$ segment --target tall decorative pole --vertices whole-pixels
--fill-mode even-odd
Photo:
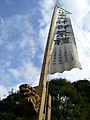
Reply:
[[[46,95],[46,82],[47,76],[49,65],[50,52],[53,38],[54,37],[54,33],[55,23],[54,25],[55,18],[56,8],[56,4],[55,6],[52,18],[49,32],[48,36],[47,41],[45,52],[43,61],[41,73],[39,85],[39,94],[41,98],[41,102],[39,114],[38,120],[43,120],[44,112],[45,99]]]

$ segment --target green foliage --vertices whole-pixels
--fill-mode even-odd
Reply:
[[[0,112],[0,120],[16,120],[16,117],[13,112]]]
[[[90,112],[90,82],[87,80],[80,80],[76,82],[72,83],[69,82],[65,79],[58,79],[50,81],[49,86],[50,84],[49,89],[49,93],[51,94],[52,98],[52,120],[90,120],[89,114]]]
[[[17,118],[15,119],[17,120],[22,120],[24,119],[19,117]]]
[[[52,112],[51,119],[54,120],[90,120],[90,87],[90,82],[87,80],[80,80],[72,83],[68,81],[65,79],[54,79],[49,82],[49,93],[51,94],[52,98]],[[16,103],[18,100],[19,102],[19,97],[20,93],[13,93],[13,89],[10,93],[10,95],[5,99],[0,101],[0,120],[23,120],[22,118],[22,114],[18,108],[17,110]]]
[[[18,108],[16,106],[16,102],[19,101],[19,92],[17,93],[11,93],[7,98],[0,101],[0,120],[22,120],[21,117],[22,115]]]

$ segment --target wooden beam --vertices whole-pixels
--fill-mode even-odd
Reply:
[[[56,10],[56,6],[55,6],[52,18],[49,32],[48,36],[47,41],[45,52],[43,61],[41,73],[39,85],[39,94],[41,98],[41,102],[40,109],[39,113],[38,120],[44,120],[43,115],[44,117],[44,107],[45,103],[46,89],[46,82],[47,76],[49,65],[49,60],[51,47],[52,41],[54,37],[55,23],[54,25],[55,21],[55,16]]]

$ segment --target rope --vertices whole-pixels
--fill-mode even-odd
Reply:
[[[28,26],[23,30],[10,39],[3,45],[0,47],[0,50],[4,48],[5,46],[6,48],[6,44],[7,45],[17,37],[19,36],[26,31],[34,24],[38,21],[45,15],[49,13],[54,7],[53,7],[48,11],[46,11],[44,15],[42,15],[37,19],[34,21]]]
[[[80,27],[72,16],[71,16],[73,20],[81,32],[82,33],[84,37],[88,42],[90,45],[90,42],[87,38],[85,34]]]
[[[85,48],[76,35],[76,38],[79,42],[86,53],[88,57],[89,56],[90,58],[90,55]]]
[[[88,42],[90,45],[90,42],[87,38],[85,34],[81,29],[79,25],[76,23],[75,19],[71,16],[74,22],[78,28],[81,32],[84,37]],[[88,56],[90,56],[90,55],[82,44],[79,40],[80,39],[77,39],[81,45],[82,47],[85,51]],[[66,8],[63,2],[61,1],[63,0],[60,0],[64,8],[66,9]],[[78,38],[78,37],[77,36],[77,38]]]

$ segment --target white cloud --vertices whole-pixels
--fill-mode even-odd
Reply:
[[[89,21],[90,17],[90,9],[88,13],[87,11],[87,13],[83,19],[83,22],[82,29],[87,33],[85,34],[89,33],[90,33],[90,31]],[[88,38],[89,38],[89,37],[88,36]]]
[[[6,97],[8,95],[8,91],[6,87],[2,85],[0,85],[0,99],[2,99]]]
[[[32,86],[38,85],[40,72],[40,63],[42,63],[43,55],[45,48],[47,38],[51,19],[52,13],[53,10],[49,11],[54,6],[54,0],[41,0],[43,1],[39,1],[39,10],[41,15],[43,15],[43,16],[39,21],[38,32],[36,29],[37,25],[33,27],[33,26],[18,37],[15,38],[11,43],[7,45],[5,49],[2,50],[0,58],[0,79],[2,84],[1,88],[4,88],[4,92],[8,89],[4,87],[8,85],[10,89],[13,88],[17,90],[19,85],[23,83],[28,83]],[[7,18],[0,18],[0,46],[2,46],[8,40],[12,39],[12,37],[23,30],[29,25],[30,25],[31,15],[23,15],[17,14]],[[75,20],[80,26],[83,31],[86,34],[87,38],[90,38],[90,32],[87,30],[88,28],[89,21],[90,17],[87,16],[89,16],[90,6],[87,0],[73,0],[73,2],[70,0],[63,0],[63,2],[68,10],[73,13],[72,15]],[[64,77],[73,81],[80,78],[82,79],[88,77],[89,77],[90,65],[90,61],[85,52],[85,51],[80,44],[78,40],[76,40],[78,44],[77,46],[78,48],[81,63],[82,63],[83,70],[74,69],[69,72],[65,72],[61,74],[56,74],[52,76],[51,77],[51,78],[56,77]],[[90,53],[90,49],[89,44],[85,39],[80,31],[73,21],[72,22],[74,28],[75,36],[79,36],[80,41],[88,52]],[[47,10],[50,13],[46,14],[45,14]],[[33,22],[34,20],[36,18],[33,18]],[[38,65],[38,61],[40,61],[40,62]]]
[[[42,16],[42,19],[39,20],[40,25],[39,32],[39,39],[38,37],[39,41],[39,42],[41,46],[42,50],[45,50],[45,47],[46,43],[49,30],[49,28],[50,24],[53,11],[54,7],[55,2],[54,4],[55,1],[51,0],[47,1],[49,0],[43,0],[39,2],[40,8],[40,12]]]
[[[14,86],[8,88],[9,92],[10,91],[13,89],[14,94],[15,93],[19,91],[19,86],[23,83],[19,83],[21,84],[18,84]]]
[[[82,27],[83,22],[82,24],[84,18],[85,18],[87,14],[90,10],[90,5],[88,4],[88,0],[73,0],[73,4],[71,1],[72,0],[63,0],[63,2],[64,6],[62,6],[66,8],[64,9],[66,9],[72,13],[72,15],[76,22],[79,22],[77,23],[81,26],[79,27]],[[66,5],[66,3],[67,3],[67,4]]]
[[[22,39],[21,37],[21,40],[16,44],[19,45],[20,48],[23,49],[24,49],[28,52],[26,53],[29,54],[34,57],[38,49],[38,48],[37,44],[35,40],[33,40],[33,37],[29,36],[31,35],[25,34],[24,34]],[[29,51],[27,51],[26,49],[28,48]],[[25,51],[24,50],[24,52],[25,52]]]
[[[39,2],[41,9],[42,13],[44,11],[42,10],[47,10],[51,8],[53,5],[54,7],[55,2],[54,4],[54,0],[48,0],[50,1],[46,0],[43,0]]]
[[[20,71],[17,69],[11,68],[7,71],[9,71],[10,75],[17,79],[20,77]]]
[[[32,85],[38,85],[39,75],[40,70],[36,65],[36,68],[33,62],[36,60],[34,58],[36,54],[37,50],[38,50],[36,41],[34,39],[35,36],[34,35],[35,33],[33,29],[30,25],[30,15],[19,15],[17,14],[10,17],[4,18],[1,17],[0,20],[0,42],[1,46],[5,44],[7,41],[13,39],[12,43],[11,40],[8,45],[2,49],[2,52],[0,49],[0,54],[2,54],[2,56],[0,60],[0,80],[3,85],[11,87],[15,85],[15,84],[22,83],[27,83],[27,82]],[[28,27],[29,25],[30,27],[29,29],[28,29],[22,34],[17,37],[17,34],[21,32],[21,34],[23,30]],[[31,62],[31,59],[33,59],[35,60]],[[16,36],[15,40],[14,37],[14,36]],[[4,51],[6,52],[3,52]]]
[[[1,18],[0,19],[1,23],[0,21],[0,43],[2,47],[4,43],[5,45],[7,42],[8,41],[12,42],[13,39],[13,43],[14,45],[14,43],[17,38],[21,40],[21,38],[26,37],[27,37],[28,33],[29,34],[28,38],[29,40],[29,36],[32,34],[33,34],[34,31],[33,30],[31,25],[29,29],[28,28],[26,32],[24,32],[24,28],[25,30],[30,24],[29,20],[30,22],[30,15],[21,15],[18,14],[14,15],[8,18],[3,18],[5,19]],[[16,46],[12,45],[11,42],[7,48],[11,50],[16,49],[14,47]]]
[[[39,30],[39,41],[41,46],[44,51],[45,49],[45,47],[46,43],[49,30],[49,27],[48,26],[46,27],[43,29],[43,28]]]
[[[87,25],[86,27],[88,28],[89,21],[88,23],[90,16],[89,18],[88,12],[90,11],[90,5],[89,5],[87,0],[73,0],[73,4],[71,1],[72,0],[64,0],[63,2],[65,6],[65,8],[71,12],[73,17],[75,21],[72,20],[73,25],[76,39],[76,41],[78,45],[77,45],[79,53],[80,61],[82,64],[83,70],[74,69],[68,72],[65,72],[61,74],[58,73],[52,76],[51,77],[51,78],[56,77],[61,77],[65,78],[64,77],[71,80],[72,81],[74,81],[81,78],[82,79],[86,78],[90,76],[89,74],[90,68],[89,69],[90,64],[90,60],[88,54],[87,56],[87,52],[89,55],[90,51],[90,47],[88,46],[90,46],[83,33],[84,32],[86,35],[88,40],[90,34],[89,32],[83,31],[84,30],[82,28],[84,27],[85,28],[85,22]],[[40,30],[40,34],[41,38],[45,38],[44,33],[46,33],[46,31],[45,30],[48,25],[45,28]],[[44,6],[40,8],[42,8],[41,10],[42,12],[43,8],[49,8],[49,6],[47,6],[48,1],[47,3],[46,1],[46,5],[44,1],[45,0],[43,0],[41,5]],[[45,23],[47,20],[47,18],[45,22],[44,18],[42,22],[44,21]],[[48,17],[47,15],[48,19],[50,19],[49,15]],[[45,44],[43,40],[43,45]],[[81,27],[81,30],[80,29],[79,26]],[[86,18],[87,16],[87,20]],[[76,24],[77,22],[77,26]],[[84,26],[82,25],[84,24]],[[43,15],[43,12],[42,13]],[[81,31],[82,30],[82,33]]]
[[[22,71],[23,76],[25,79],[25,81],[26,79],[28,83],[31,83],[29,84],[33,86],[34,85],[38,85],[39,79],[39,75],[40,71],[37,67],[36,68],[32,62],[31,63],[29,59],[29,61],[27,60],[28,61],[23,60],[22,65],[23,67],[20,68],[21,73]]]
[[[8,71],[9,75],[10,73],[10,77],[11,75],[13,79],[17,81],[19,82],[17,83],[22,83],[20,82],[26,83],[26,82],[30,84],[31,86],[36,85],[38,85],[39,80],[39,76],[40,70],[36,67],[35,66],[30,60],[30,59],[27,60],[25,59],[21,61],[21,65],[16,68],[9,68]]]

